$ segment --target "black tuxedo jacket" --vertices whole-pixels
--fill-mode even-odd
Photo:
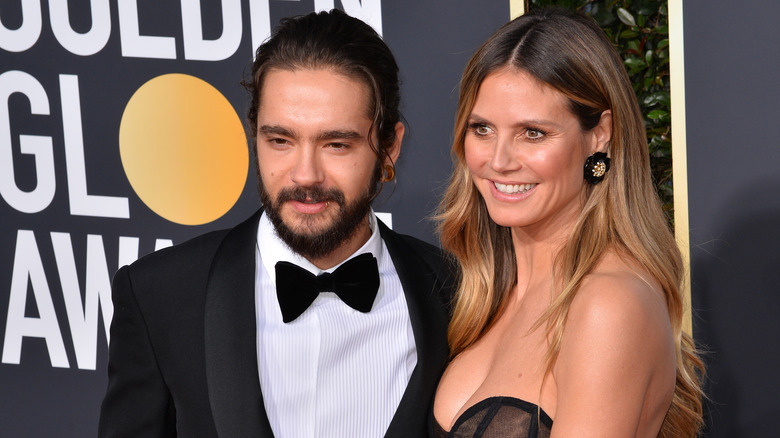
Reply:
[[[118,271],[114,277],[112,294],[114,314],[110,330],[108,386],[101,410],[99,432],[100,437],[273,437],[264,406],[257,365],[255,301],[255,245],[259,213],[232,229],[209,233],[179,245],[153,253]],[[409,311],[418,357],[418,362],[385,437],[425,437],[431,400],[448,358],[446,331],[448,316],[447,306],[452,292],[452,272],[438,249],[417,239],[395,233],[379,222],[380,231],[402,283]]]

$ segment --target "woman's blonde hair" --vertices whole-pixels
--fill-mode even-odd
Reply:
[[[663,289],[675,339],[677,374],[674,395],[659,436],[664,437],[696,436],[702,424],[701,379],[703,367],[691,338],[682,331],[683,300],[680,288],[684,274],[681,256],[662,209],[651,178],[648,149],[642,115],[622,61],[602,30],[588,17],[561,10],[551,9],[531,12],[507,23],[479,48],[469,61],[462,77],[452,150],[455,168],[440,208],[440,234],[442,245],[456,257],[462,270],[448,335],[453,357],[467,348],[483,335],[500,314],[517,279],[517,269],[510,231],[491,220],[483,200],[473,183],[465,161],[464,140],[468,122],[481,83],[490,74],[502,68],[512,68],[524,71],[563,94],[584,131],[594,129],[605,109],[612,111],[612,134],[607,150],[612,166],[601,184],[588,187],[583,209],[563,248],[556,257],[555,271],[557,295],[538,323],[546,325],[550,341],[547,359],[548,370],[554,363],[558,354],[569,307],[583,279],[594,267],[605,250],[615,250],[636,260],[656,279]]]

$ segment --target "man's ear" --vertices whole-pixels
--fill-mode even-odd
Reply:
[[[591,154],[597,152],[607,152],[608,144],[611,139],[612,133],[612,113],[609,109],[602,112],[598,123],[591,131],[594,136],[594,142],[592,146]]]
[[[395,139],[393,143],[387,150],[387,154],[392,162],[390,163],[385,163],[394,165],[399,157],[401,149],[401,145],[405,131],[405,128],[402,122],[398,121],[395,126]]]

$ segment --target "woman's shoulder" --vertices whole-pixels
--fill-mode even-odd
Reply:
[[[589,345],[589,349],[580,351],[587,354],[595,350],[608,350],[615,353],[631,356],[636,361],[648,360],[652,363],[656,363],[655,357],[674,356],[672,329],[664,292],[658,281],[634,259],[615,252],[607,252],[599,261],[592,271],[583,280],[571,303],[568,314],[562,349],[568,344]]]
[[[609,429],[597,431],[603,436],[621,436],[630,430],[635,431],[650,413],[665,411],[672,396],[675,376],[675,358],[674,339],[662,289],[656,280],[634,260],[621,257],[616,252],[604,255],[592,272],[585,277],[570,305],[553,374],[557,390],[556,423],[563,431],[574,430],[597,417],[596,422]]]
[[[608,251],[599,260],[590,273],[585,276],[572,302],[571,312],[585,316],[593,313],[600,318],[604,318],[614,323],[633,321],[637,318],[656,318],[660,316],[668,323],[666,300],[663,289],[655,277],[634,258],[617,251]]]

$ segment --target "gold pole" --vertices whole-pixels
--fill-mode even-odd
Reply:
[[[674,205],[674,218],[676,239],[682,255],[685,271],[685,275],[682,287],[684,302],[683,330],[692,335],[691,294],[688,191],[685,110],[684,38],[683,29],[683,0],[668,0],[669,22],[669,32],[671,111],[673,175]]]
[[[510,20],[515,18],[525,13],[526,10],[528,10],[528,0],[510,0]]]

